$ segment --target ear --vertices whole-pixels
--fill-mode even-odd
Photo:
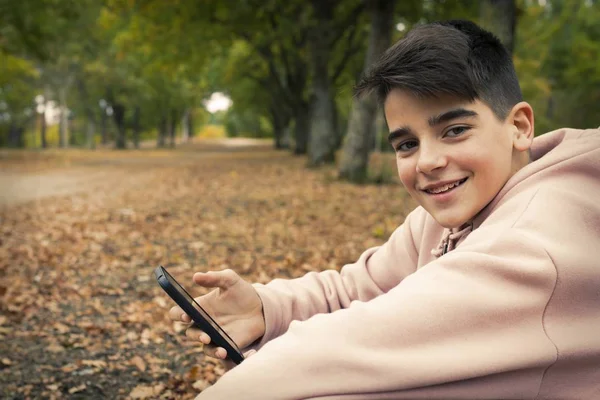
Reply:
[[[534,116],[532,107],[526,102],[518,102],[512,109],[506,121],[510,126],[510,128],[513,132],[513,146],[515,150],[522,151],[528,151],[531,145],[534,137]]]

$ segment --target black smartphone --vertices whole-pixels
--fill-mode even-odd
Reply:
[[[239,364],[244,360],[244,357],[236,344],[229,336],[213,319],[162,266],[158,266],[154,272],[156,278],[159,284],[166,293],[182,308],[184,312],[190,316],[195,326],[205,332],[210,336],[212,344],[222,347],[227,351],[227,357],[231,359],[234,363]]]

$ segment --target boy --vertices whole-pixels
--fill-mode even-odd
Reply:
[[[511,58],[496,38],[467,21],[450,21],[417,27],[385,53],[358,86],[358,95],[375,89],[381,98],[390,132],[389,139],[396,152],[398,174],[405,188],[419,204],[383,246],[366,250],[356,263],[293,280],[277,279],[266,285],[250,285],[231,270],[195,274],[194,281],[201,286],[220,288],[198,299],[234,339],[253,354],[198,397],[212,399],[477,399],[492,398],[585,399],[600,398],[600,203],[600,131],[561,129],[534,139],[534,116],[530,105],[523,101]],[[186,335],[207,344],[211,341],[205,333],[189,328]],[[168,313],[173,320],[190,322],[176,306]],[[205,347],[207,353],[224,359],[225,350]]]

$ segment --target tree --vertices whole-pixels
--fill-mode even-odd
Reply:
[[[310,45],[312,77],[312,94],[313,98],[311,112],[311,127],[309,145],[309,166],[314,167],[335,162],[335,151],[339,142],[337,138],[337,125],[335,104],[332,93],[332,83],[336,78],[329,73],[332,68],[331,61],[331,54],[336,43],[347,29],[356,29],[356,22],[358,17],[364,9],[364,3],[358,3],[352,6],[348,3],[340,7],[341,2],[336,0],[313,0],[311,4],[313,9],[314,17],[314,25],[310,31]],[[349,9],[346,13],[342,14],[345,8]],[[352,45],[348,45],[347,49],[352,49]],[[339,15],[336,19],[335,14]]]
[[[343,156],[340,168],[340,177],[355,182],[362,182],[366,179],[369,156],[374,141],[375,123],[375,116],[377,109],[376,101],[373,96],[360,98],[353,98],[351,114],[343,150]],[[394,1],[388,0],[379,0],[370,2],[371,25],[369,37],[368,51],[365,60],[364,70],[366,71],[380,56],[388,47],[390,43],[393,23],[393,17]]]
[[[480,5],[480,22],[484,28],[488,29],[498,37],[511,55],[514,50],[515,36],[515,32],[517,21],[517,8],[515,0],[481,0]]]

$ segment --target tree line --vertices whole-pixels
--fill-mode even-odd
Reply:
[[[43,116],[53,105],[58,117],[58,144],[93,147],[98,143],[114,143],[115,148],[138,147],[141,139],[155,139],[158,147],[174,146],[176,131],[189,138],[201,125],[216,121],[223,124],[230,135],[273,137],[275,147],[306,156],[309,167],[336,162],[335,155],[341,153],[340,176],[358,182],[365,180],[370,151],[385,146],[384,122],[374,98],[353,98],[351,89],[366,68],[392,43],[417,24],[441,19],[462,18],[473,20],[497,34],[512,53],[525,97],[536,109],[538,133],[561,126],[587,127],[600,125],[596,111],[600,93],[600,8],[598,0],[287,0],[242,0],[234,2],[218,0],[164,2],[159,0],[0,0],[0,146],[25,147],[25,131],[35,132],[35,147],[48,147],[46,120]],[[234,104],[227,110],[211,116],[201,104],[214,92],[224,92]]]

